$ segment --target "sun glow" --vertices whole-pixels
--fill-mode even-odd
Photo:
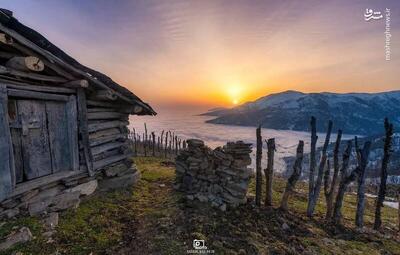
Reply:
[[[233,105],[237,105],[242,97],[243,97],[243,90],[241,86],[236,85],[234,86],[230,86],[227,91],[231,102],[232,102]]]

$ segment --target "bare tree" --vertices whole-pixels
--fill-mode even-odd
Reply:
[[[272,192],[273,174],[274,162],[275,142],[275,138],[271,138],[266,141],[267,143],[267,161],[268,159],[267,167],[264,171],[266,179],[266,190],[265,205],[268,206],[272,206]]]
[[[261,126],[259,126],[256,130],[256,196],[255,201],[256,199],[256,205],[259,206],[261,205],[262,185],[262,174],[261,169],[262,149],[262,141],[261,130]]]
[[[311,200],[308,201],[307,214],[308,217],[312,217],[313,214],[318,200],[319,199],[320,189],[321,189],[324,170],[327,158],[327,151],[329,143],[333,124],[331,120],[328,123],[328,127],[323,147],[322,152],[322,154],[318,170],[317,180],[316,181],[315,186],[312,193]]]
[[[380,228],[382,223],[381,218],[381,208],[382,208],[386,193],[386,186],[387,178],[388,174],[387,169],[391,153],[393,134],[393,124],[389,122],[388,118],[385,118],[384,125],[385,129],[384,150],[384,155],[382,160],[381,173],[380,183],[378,195],[376,203],[374,229],[377,230]]]
[[[293,167],[293,171],[287,182],[287,185],[283,194],[280,206],[280,209],[287,211],[288,207],[288,200],[290,196],[293,192],[296,184],[301,175],[302,167],[303,156],[304,146],[304,142],[300,140],[297,148],[296,155],[296,159]]]
[[[337,192],[338,181],[339,173],[339,151],[341,140],[342,134],[342,130],[338,130],[336,141],[334,149],[333,161],[333,165],[334,171],[332,179],[328,193],[326,197],[327,210],[326,213],[326,220],[328,220],[332,217],[333,209],[333,204],[335,195]]]

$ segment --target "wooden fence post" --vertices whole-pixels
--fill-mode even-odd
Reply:
[[[147,155],[147,137],[145,137],[144,133],[143,136],[142,141],[144,153],[145,158]]]
[[[311,118],[310,126],[311,124],[311,144],[310,157],[309,178],[309,190],[308,199],[307,212],[307,216],[310,209],[310,204],[313,198],[314,190],[314,179],[316,163],[316,155],[315,157],[316,151],[316,145],[318,138],[316,134],[316,119],[313,115]]]
[[[312,199],[309,201],[307,211],[307,216],[311,218],[313,214],[317,203],[319,198],[320,191],[322,183],[323,175],[326,162],[327,158],[327,151],[329,143],[333,124],[331,120],[328,123],[328,128],[325,139],[319,166],[318,170],[317,179],[314,188],[313,193],[311,197]]]
[[[283,194],[280,206],[280,209],[287,211],[288,207],[288,200],[290,196],[293,192],[296,184],[301,175],[302,167],[303,156],[304,146],[304,142],[300,140],[296,151],[296,159],[293,168],[293,172],[289,178],[287,182],[287,185]]]
[[[326,198],[327,209],[325,219],[328,220],[332,217],[333,209],[334,198],[336,193],[337,193],[338,180],[339,168],[339,152],[342,134],[342,130],[339,129],[337,134],[336,141],[334,149],[333,164],[334,170],[333,177],[331,183],[330,188],[327,199]]]
[[[262,174],[261,169],[262,149],[262,143],[261,128],[261,124],[256,130],[256,196],[255,200],[257,206],[261,206],[262,184]]]
[[[357,206],[355,223],[357,227],[362,228],[363,226],[363,220],[365,204],[365,179],[366,175],[365,171],[368,163],[368,158],[370,150],[371,145],[371,141],[366,141],[368,142],[365,142],[363,150],[360,151],[360,160],[358,168],[359,168],[358,179],[357,203]]]
[[[152,155],[154,158],[155,154],[155,133],[153,132],[151,132],[152,140]]]
[[[349,163],[350,158],[352,149],[352,142],[350,139],[347,143],[347,144],[346,148],[343,154],[342,165],[340,171],[341,179],[335,203],[334,208],[332,219],[333,223],[335,224],[339,224],[341,219],[341,209],[345,192],[348,184],[346,184],[347,170]]]
[[[133,128],[133,132],[134,146],[134,154],[136,158],[137,155],[137,148],[136,133],[135,128]]]
[[[167,152],[168,138],[168,132],[166,132],[165,137],[165,142],[164,153],[164,157],[167,158]]]
[[[267,161],[268,159],[267,167],[264,171],[266,179],[266,189],[265,206],[272,206],[272,194],[273,174],[274,162],[275,142],[275,138],[271,138],[266,141],[267,145],[268,152],[267,153]]]
[[[377,230],[381,227],[382,222],[381,221],[381,207],[383,207],[383,203],[385,198],[386,192],[386,185],[388,173],[387,169],[391,153],[393,133],[394,133],[393,128],[393,124],[389,122],[388,118],[385,118],[384,125],[385,129],[384,150],[384,155],[382,161],[381,170],[381,174],[379,190],[378,195],[376,202],[375,218],[374,225],[374,229]]]
[[[178,152],[178,139],[176,135],[175,137],[175,153],[177,156]]]

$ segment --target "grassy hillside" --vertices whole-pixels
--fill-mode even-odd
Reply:
[[[316,212],[316,217],[310,220],[305,215],[307,200],[305,183],[299,183],[298,188],[299,193],[290,201],[290,212],[286,214],[271,208],[254,208],[251,204],[223,213],[197,201],[186,201],[183,195],[173,190],[174,168],[157,158],[136,158],[136,163],[142,174],[142,179],[134,189],[121,190],[103,194],[98,194],[82,202],[79,209],[62,212],[56,234],[51,238],[44,237],[42,228],[38,218],[28,217],[1,224],[0,239],[19,226],[28,226],[36,238],[33,241],[1,254],[11,254],[16,251],[28,254],[187,254],[187,250],[192,248],[192,239],[204,239],[208,248],[215,250],[215,254],[380,254],[400,254],[400,239],[395,229],[397,225],[397,210],[384,207],[383,218],[384,232],[378,233],[368,230],[356,233],[353,222],[356,204],[354,195],[346,195],[344,207],[344,228],[337,230],[323,223],[324,205],[319,203]],[[274,183],[274,202],[277,206],[286,181],[277,178]],[[368,198],[366,208],[366,225],[371,228],[373,220],[373,200]],[[253,183],[250,194],[255,192]]]

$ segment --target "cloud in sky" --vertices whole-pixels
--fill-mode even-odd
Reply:
[[[227,105],[236,100],[242,101],[251,100],[269,93],[290,89],[305,91],[334,91],[338,92],[361,91],[376,91],[400,89],[400,77],[397,73],[400,62],[400,44],[398,39],[400,24],[400,1],[394,1],[238,1],[199,1],[195,0],[157,1],[146,0],[136,1],[98,1],[2,0],[2,6],[12,10],[20,21],[44,34],[50,40],[83,63],[104,72],[123,85],[129,88],[145,100],[153,104],[182,104]],[[384,48],[384,20],[365,22],[363,15],[367,7],[384,12],[385,8],[391,8],[392,61],[385,61]],[[233,98],[230,91],[239,89],[241,93]]]

